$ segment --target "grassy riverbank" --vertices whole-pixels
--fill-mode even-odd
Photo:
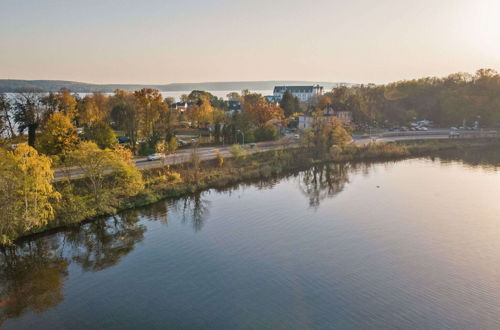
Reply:
[[[472,150],[476,148],[487,146],[500,146],[500,140],[424,140],[393,143],[374,143],[364,146],[358,147],[351,145],[333,150],[327,154],[317,155],[312,148],[289,148],[243,155],[236,158],[221,158],[200,162],[195,156],[191,162],[160,168],[148,169],[141,171],[145,186],[139,193],[131,197],[125,197],[116,193],[108,197],[111,201],[108,208],[104,211],[99,211],[95,207],[85,178],[69,181],[57,182],[54,187],[61,195],[61,200],[56,209],[56,219],[45,226],[25,233],[21,236],[29,235],[61,227],[73,226],[85,221],[89,221],[97,217],[114,214],[122,210],[149,205],[165,198],[175,198],[212,188],[223,188],[250,180],[263,179],[277,177],[295,171],[299,171],[321,163],[335,162],[384,161],[426,156],[438,156],[439,152],[447,150]]]

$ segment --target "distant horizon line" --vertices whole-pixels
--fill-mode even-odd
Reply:
[[[359,84],[345,81],[328,81],[320,80],[280,79],[256,80],[231,80],[215,81],[181,82],[155,83],[113,83],[115,82],[107,83],[89,82],[77,80],[57,79],[29,79],[7,78],[0,78],[0,81],[14,81],[37,82],[66,82],[83,84],[96,85],[156,85],[161,86],[161,85],[184,84],[199,84],[222,83],[259,83],[282,82],[300,82],[338,84]]]
[[[74,92],[112,92],[117,89],[130,90],[135,90],[145,88],[151,88],[166,92],[186,91],[193,90],[218,91],[241,91],[246,89],[251,90],[271,90],[276,86],[299,86],[320,85],[327,89],[331,89],[341,86],[356,86],[360,84],[341,82],[312,81],[304,80],[272,80],[250,81],[230,81],[210,82],[188,83],[148,84],[97,84],[66,80],[34,80],[12,79],[0,79],[0,92],[12,93],[24,89],[36,89],[46,92],[56,92],[63,88],[69,89]]]

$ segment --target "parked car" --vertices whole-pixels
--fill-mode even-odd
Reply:
[[[248,145],[250,148],[254,148],[256,145],[256,143],[248,143]]]
[[[181,147],[186,145],[187,144],[184,140],[180,139],[178,139],[178,141],[177,141],[179,146],[181,146]]]
[[[152,154],[148,156],[147,155],[147,160],[150,161],[158,160],[163,159],[166,157],[165,154],[161,153],[155,153],[153,154]]]
[[[294,137],[294,139],[300,139],[300,138],[299,134],[295,134]]]
[[[130,142],[130,138],[128,137],[120,137],[117,139],[120,144],[126,143]]]

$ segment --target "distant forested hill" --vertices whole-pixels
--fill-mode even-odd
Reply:
[[[244,89],[255,90],[270,90],[279,85],[306,85],[319,84],[323,86],[328,90],[339,85],[339,83],[329,82],[293,81],[252,81],[230,82],[213,82],[191,83],[174,83],[162,85],[119,84],[94,84],[70,81],[50,80],[26,80],[0,79],[0,92],[15,92],[20,89],[27,88],[34,88],[49,92],[54,92],[58,91],[62,88],[66,88],[72,91],[81,93],[98,91],[103,92],[112,92],[117,89],[130,90],[137,90],[143,88],[153,88],[162,91],[181,91],[202,90],[213,91],[217,90],[240,91]]]
[[[40,89],[47,92],[57,92],[62,88],[66,88],[72,91],[81,93],[98,91],[103,92],[112,92],[117,89],[131,90],[135,90],[147,87],[159,88],[159,86],[149,85],[136,85],[112,84],[102,85],[69,81],[49,80],[22,80],[0,79],[0,92],[15,92],[20,89],[27,88],[33,88]]]

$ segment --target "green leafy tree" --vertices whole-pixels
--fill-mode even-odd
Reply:
[[[138,106],[134,95],[129,92],[121,90],[117,90],[111,99],[110,102],[112,108],[111,112],[111,116],[117,125],[125,134],[130,140],[130,144],[133,154],[137,154],[137,143],[139,138],[140,124],[140,115]]]
[[[299,101],[298,98],[293,96],[289,91],[286,91],[283,96],[281,101],[279,102],[280,106],[283,110],[286,117],[290,117],[295,113],[301,112],[300,111]]]
[[[113,148],[116,146],[117,140],[115,132],[109,125],[104,122],[98,122],[93,125],[89,127],[85,127],[84,130],[83,135],[86,140],[92,141],[96,143],[101,149],[109,148]]]
[[[277,127],[273,125],[269,124],[262,127],[255,129],[254,134],[256,142],[257,141],[266,141],[277,140],[279,137],[279,132]]]

